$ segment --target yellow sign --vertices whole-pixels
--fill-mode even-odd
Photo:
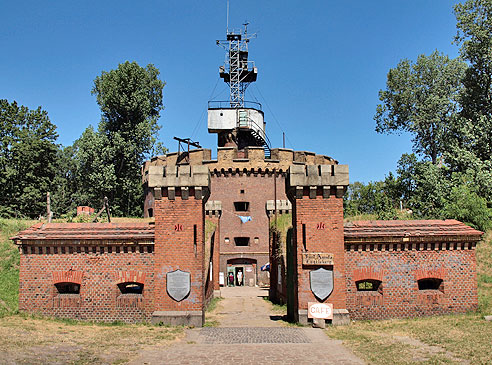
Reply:
[[[329,253],[318,253],[304,252],[306,253],[302,253],[302,264],[305,265],[334,265],[333,254]]]

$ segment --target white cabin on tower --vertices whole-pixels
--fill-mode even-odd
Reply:
[[[244,98],[246,89],[250,83],[256,81],[258,72],[253,61],[248,61],[248,44],[251,37],[247,33],[247,24],[244,24],[244,30],[236,31],[227,31],[226,41],[217,41],[217,44],[222,46],[228,51],[225,64],[219,68],[220,77],[229,85],[230,91],[229,101],[210,101],[208,107],[208,132],[218,134],[218,147],[235,146],[240,149],[250,146],[261,146],[265,148],[266,155],[270,155],[270,144],[265,132],[264,114],[260,103],[245,101]]]

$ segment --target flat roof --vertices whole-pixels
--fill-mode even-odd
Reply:
[[[147,222],[138,222],[136,223],[39,223],[27,229],[20,232],[10,239],[15,241],[20,240],[126,240],[124,241],[134,240],[138,241],[143,240],[154,240],[154,224]]]
[[[386,220],[364,221],[358,221],[346,222],[344,225],[344,235],[346,241],[356,241],[362,239],[393,238],[431,238],[447,240],[453,237],[462,239],[479,241],[483,233],[463,223],[453,219],[447,219],[445,220]]]

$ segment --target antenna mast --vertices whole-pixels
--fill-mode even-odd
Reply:
[[[250,39],[255,38],[256,34],[248,34],[248,22],[243,24],[244,28],[239,30],[229,29],[229,1],[227,1],[227,25],[226,40],[217,40],[216,44],[227,50],[225,64],[219,67],[219,75],[229,86],[230,92],[228,101],[208,101],[208,133],[218,133],[218,147],[234,147],[241,151],[248,147],[263,147],[265,151],[265,158],[271,158],[270,142],[265,132],[264,114],[261,108],[261,104],[257,102],[245,101],[245,92],[249,84],[256,81],[258,71],[253,62],[248,60],[248,44]]]
[[[219,72],[224,81],[229,84],[230,92],[229,102],[232,108],[239,108],[244,107],[244,98],[245,92],[250,83],[256,81],[257,77],[257,69],[252,61],[248,61],[248,46],[249,40],[256,37],[256,34],[248,35],[247,30],[248,22],[244,24],[244,30],[231,30],[227,27],[226,40],[217,40],[217,44],[221,46],[228,51],[226,58],[225,65],[220,67]]]

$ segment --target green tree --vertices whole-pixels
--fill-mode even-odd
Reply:
[[[56,126],[50,122],[47,112],[39,107],[35,110],[31,110],[24,106],[19,107],[15,101],[10,103],[6,100],[0,100],[0,214],[7,216],[24,216],[35,217],[46,212],[46,195],[51,189],[56,170],[57,155],[59,147],[55,142],[58,136],[56,132]]]
[[[454,8],[457,24],[458,32],[455,38],[456,42],[461,45],[461,54],[463,58],[469,62],[470,66],[467,70],[463,81],[464,85],[464,89],[462,93],[461,102],[463,106],[463,113],[465,117],[473,119],[481,115],[486,115],[489,123],[492,115],[492,0],[468,0],[463,3],[456,4]]]
[[[445,204],[451,185],[448,169],[444,166],[432,164],[430,161],[418,161],[415,155],[404,154],[399,161],[397,171],[401,194],[401,198],[405,207],[411,209],[415,217],[429,219],[441,217],[441,211]]]
[[[477,229],[485,231],[491,227],[492,217],[492,213],[491,209],[487,207],[487,201],[482,197],[477,194],[475,185],[464,175],[459,175],[454,177],[457,180],[451,190],[441,213],[442,218],[451,218],[459,220]]]
[[[78,162],[87,169],[88,173],[80,177],[89,202],[107,194],[114,212],[120,215],[140,215],[143,198],[140,167],[149,154],[156,153],[156,137],[160,127],[157,122],[163,106],[162,99],[162,91],[165,83],[158,79],[159,71],[151,63],[145,68],[140,67],[137,63],[127,61],[114,70],[104,72],[95,79],[92,92],[96,97],[102,112],[102,118],[97,133],[88,130],[78,143]]]
[[[412,133],[413,151],[428,158],[435,164],[444,151],[448,136],[449,125],[456,116],[458,110],[457,97],[461,88],[461,79],[467,65],[456,59],[451,59],[447,56],[435,51],[430,56],[420,55],[415,63],[406,59],[402,60],[395,68],[390,70],[387,76],[386,90],[380,90],[379,98],[382,103],[378,105],[374,118],[376,122],[376,132],[381,133],[398,133],[404,131]]]
[[[366,185],[360,182],[355,182],[349,185],[346,193],[344,197],[344,212],[345,216],[355,216],[363,214],[373,214],[379,219],[394,219],[396,215],[395,207],[397,203],[393,200],[394,192],[393,187],[394,179],[391,173],[384,181],[370,182],[366,184]]]

